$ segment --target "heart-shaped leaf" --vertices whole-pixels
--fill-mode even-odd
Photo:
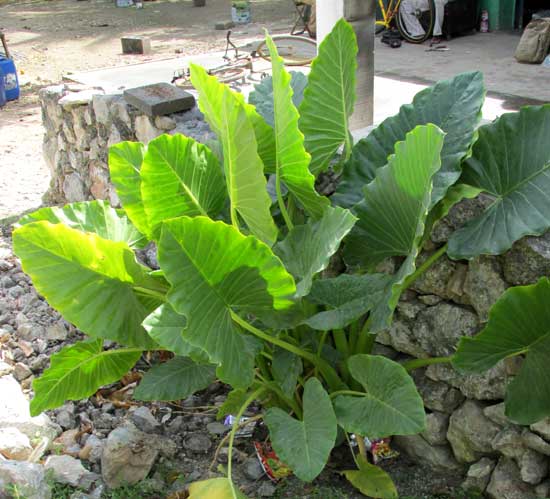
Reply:
[[[134,397],[138,400],[145,400],[149,401],[154,400],[169,401],[185,399],[197,391],[207,388],[215,379],[215,366],[204,364],[198,364],[188,357],[175,357],[167,362],[151,368],[144,376],[134,393]]]
[[[356,219],[348,210],[330,207],[325,210],[322,218],[318,221],[311,221],[304,225],[294,226],[284,240],[276,245],[274,251],[280,257],[294,277],[301,280],[297,286],[297,297],[306,296],[310,291],[314,276],[328,266],[330,258],[338,249],[342,240],[354,226]]]
[[[164,220],[184,215],[189,216],[203,215],[214,218],[223,208],[226,197],[226,187],[218,160],[208,148],[192,139],[179,134],[172,136],[164,134],[154,139],[149,143],[140,171],[143,203],[151,230],[157,240],[160,235],[160,225]]]
[[[237,487],[227,478],[216,478],[192,483],[189,487],[189,499],[247,499],[245,495],[241,493]]]
[[[293,353],[281,348],[275,348],[273,354],[271,367],[274,381],[277,382],[285,395],[291,399],[294,395],[299,375],[302,374],[303,366],[301,358]]]
[[[299,421],[293,418],[279,408],[272,408],[267,411],[264,418],[269,430],[273,448],[282,461],[289,465],[298,478],[304,481],[311,481],[321,473],[327,461],[336,439],[337,430],[336,419],[330,398],[317,378],[310,378],[305,385],[303,397],[303,420]]]
[[[494,200],[481,215],[469,221],[452,235],[449,241],[449,257],[457,259],[470,259],[481,254],[501,254],[510,248],[514,242],[526,235],[540,235],[550,227],[550,103],[543,106],[527,106],[514,113],[503,114],[493,123],[479,128],[479,138],[474,146],[471,158],[466,161],[461,181],[489,194]]]
[[[434,180],[434,187],[430,207],[436,204],[445,194],[449,186],[455,183],[461,172],[461,162],[468,154],[476,138],[476,129],[480,121],[485,92],[482,73],[478,72],[462,73],[450,80],[441,81],[417,94],[412,103],[402,106],[398,114],[385,120],[370,134],[354,146],[351,159],[346,165],[336,192],[331,199],[340,206],[351,207],[362,199],[362,188],[375,178],[377,169],[383,167],[388,161],[388,156],[393,153],[395,143],[404,140],[407,134],[418,125],[435,124],[446,133],[445,141],[441,155],[442,165]]]
[[[407,435],[420,433],[425,427],[425,414],[422,400],[411,377],[401,365],[384,357],[361,354],[352,356],[348,360],[348,368],[353,378],[362,385],[365,391],[364,395],[339,395],[334,400],[334,405],[339,424],[347,432],[371,438],[380,438],[395,435]]]
[[[254,357],[258,349],[258,343],[254,338],[243,333],[233,320],[236,313],[260,314],[264,311],[282,310],[292,305],[290,298],[295,292],[294,280],[268,246],[252,236],[245,237],[232,226],[203,217],[183,217],[164,222],[159,248],[159,263],[172,287],[167,299],[176,311],[186,317],[187,325],[183,332],[184,340],[207,352],[212,363],[219,364],[218,374],[221,379],[237,388],[246,388],[253,380]]]
[[[389,474],[379,467],[368,463],[360,454],[357,459],[359,470],[348,470],[342,472],[353,486],[366,496],[378,499],[398,499],[398,492]]]
[[[350,141],[349,122],[355,103],[355,75],[357,68],[357,40],[353,29],[349,23],[341,18],[318,47],[318,56],[314,59],[308,78],[308,84],[304,92],[304,99],[300,107],[300,129],[304,133],[306,150],[311,154],[310,170],[315,175],[326,169],[337,150],[341,145]]]
[[[50,367],[46,369],[40,378],[34,380],[33,385],[35,395],[30,405],[31,415],[37,415],[45,410],[61,406],[68,400],[77,400],[84,399],[92,395],[102,386],[117,381],[133,367],[140,357],[142,352],[139,348],[103,350],[103,340],[91,340],[66,347],[51,357]]]
[[[85,232],[95,233],[102,238],[117,242],[126,242],[130,247],[140,248],[147,242],[144,237],[129,220],[122,210],[115,210],[106,201],[97,200],[89,202],[83,202],[68,204],[62,207],[46,207],[24,216],[18,222],[18,226],[38,221],[47,221],[53,224],[63,224],[68,227]]]
[[[462,338],[453,359],[453,366],[462,371],[480,373],[490,368],[503,359],[524,354],[525,359],[519,372],[507,387],[505,402],[506,406],[506,415],[515,422],[526,425],[534,423],[550,415],[550,380],[548,376],[548,368],[550,361],[550,279],[542,278],[534,285],[509,288],[491,309],[487,325],[479,334],[472,338]]]

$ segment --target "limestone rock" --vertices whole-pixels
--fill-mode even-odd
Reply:
[[[504,427],[507,426],[512,425],[512,422],[506,417],[505,412],[505,406],[504,402],[493,405],[484,408],[484,415],[492,421],[497,424]]]
[[[535,495],[537,498],[546,499],[550,496],[550,479],[546,480],[537,486],[535,488]]]
[[[67,455],[50,455],[46,460],[44,465],[45,469],[51,473],[56,482],[70,485],[74,487],[85,486],[91,479],[90,475],[95,475],[86,469],[79,460]]]
[[[468,271],[464,285],[464,291],[468,297],[469,301],[476,311],[483,322],[487,322],[489,310],[505,291],[507,286],[501,275],[502,273],[499,262],[496,257],[484,256],[480,256],[469,262]]]
[[[419,369],[412,374],[418,390],[423,400],[425,407],[431,410],[438,411],[449,414],[453,412],[463,401],[464,397],[460,391],[444,383],[431,380],[423,374]]]
[[[486,491],[487,495],[490,499],[526,499],[533,496],[534,492],[533,487],[522,481],[519,470],[517,466],[512,459],[505,457],[501,457],[496,466]]]
[[[143,143],[146,144],[163,133],[155,127],[151,122],[148,116],[143,115],[136,117],[135,123],[135,133],[138,140]]]
[[[486,453],[492,453],[492,441],[501,428],[484,416],[483,411],[483,406],[477,402],[470,400],[466,400],[462,406],[451,415],[447,435],[455,456],[459,462],[470,463],[477,461]]]
[[[142,432],[131,423],[127,423],[117,428],[110,433],[106,441],[101,458],[101,466],[103,479],[110,488],[115,488],[125,484],[134,484],[145,478],[151,469],[159,452],[156,437]]]
[[[147,407],[141,406],[132,411],[129,415],[130,419],[135,425],[138,429],[147,433],[155,432],[159,430],[160,424],[155,418]]]
[[[155,119],[155,126],[159,129],[165,131],[170,131],[175,129],[177,125],[176,121],[172,118],[168,116],[156,116]]]
[[[494,460],[484,457],[479,461],[471,465],[468,470],[466,479],[462,484],[462,489],[482,492],[484,492],[488,484],[492,473],[495,467],[496,463]]]
[[[550,418],[546,418],[546,419],[540,421],[531,425],[530,424],[530,429],[544,438],[545,440],[550,441]]]
[[[412,286],[412,289],[422,294],[436,295],[445,298],[449,298],[447,291],[447,285],[451,278],[455,270],[455,263],[444,256],[438,260],[422,275],[416,280]],[[425,252],[420,255],[418,259],[418,265],[420,265],[432,255]]]
[[[509,427],[499,432],[493,439],[491,444],[492,448],[507,457],[515,459],[518,464],[526,450],[520,430],[513,427]]]
[[[67,110],[75,106],[88,105],[92,100],[95,95],[104,93],[103,91],[96,89],[88,89],[77,92],[71,92],[67,94],[58,101],[58,104]]]
[[[420,434],[430,445],[443,445],[447,443],[446,436],[449,420],[449,416],[446,414],[438,412],[433,412],[426,415],[426,430]]]
[[[78,457],[81,459],[89,461],[92,463],[96,463],[100,462],[103,451],[104,444],[104,440],[99,439],[96,435],[90,435],[86,441],[86,442],[80,451]]]
[[[21,382],[22,381],[26,379],[33,374],[30,368],[25,364],[21,362],[19,362],[14,365],[13,375],[16,380]]]
[[[520,470],[520,475],[523,481],[535,485],[539,484],[546,475],[548,470],[548,459],[544,456],[530,449],[527,449],[522,456],[519,462]]]
[[[63,181],[63,192],[68,202],[75,202],[82,201],[86,200],[86,196],[84,192],[84,185],[80,176],[76,173],[73,173],[66,176]]]
[[[58,438],[54,440],[53,445],[53,449],[67,455],[74,457],[78,457],[80,450],[80,446],[76,440],[79,433],[79,429],[70,429],[61,434]]]
[[[514,285],[525,285],[534,283],[539,280],[541,276],[550,275],[550,232],[546,232],[545,234],[539,237],[528,236],[515,243],[510,251],[504,254],[504,262],[503,266],[505,280]]]
[[[52,325],[46,328],[46,339],[51,341],[64,340],[67,338],[68,333],[67,329],[61,321],[57,323]]]
[[[522,433],[522,439],[525,446],[547,456],[550,456],[550,443],[546,442],[543,438],[531,432],[526,429]]]
[[[28,436],[24,434],[15,428],[0,428],[0,454],[8,459],[17,460],[26,460],[30,455],[32,451],[32,447]]]
[[[392,441],[396,448],[399,448],[413,458],[434,468],[441,471],[462,471],[463,467],[457,462],[448,446],[432,446],[419,435],[413,435],[409,436],[395,436]]]
[[[117,97],[113,95],[94,95],[92,99],[92,103],[96,121],[100,124],[106,125],[109,121],[110,113],[110,109],[113,102]]]
[[[44,468],[40,465],[23,461],[4,460],[0,460],[0,499],[12,499],[12,495],[4,494],[8,486],[15,486],[21,497],[28,499],[51,499],[51,491],[46,480],[45,475]]]
[[[377,341],[382,344],[389,346],[400,352],[408,354],[418,358],[425,358],[429,356],[428,354],[419,344],[413,333],[406,323],[401,320],[395,319],[388,330],[377,335]]]

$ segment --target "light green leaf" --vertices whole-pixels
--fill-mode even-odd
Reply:
[[[342,472],[346,477],[350,483],[364,495],[369,497],[383,499],[398,499],[398,492],[389,474],[379,467],[368,463],[360,454],[357,458],[359,470],[348,470]]]
[[[126,213],[132,222],[141,233],[149,236],[150,232],[150,228],[144,208],[141,193],[141,182],[140,171],[144,153],[144,147],[142,143],[126,141],[114,145],[109,148],[109,156],[108,161],[111,181],[114,185],[121,203]]]
[[[188,216],[205,215],[213,218],[224,208],[226,189],[221,168],[217,159],[208,148],[192,139],[179,134],[172,136],[164,134],[154,139],[149,143],[141,168],[141,189],[145,211],[152,231],[158,240],[162,221],[184,215]]]
[[[335,278],[324,279],[315,281],[307,299],[314,303],[327,306],[328,310],[320,312],[307,319],[304,323],[316,330],[326,331],[336,329],[341,329],[360,318],[379,304],[386,298],[386,290],[393,280],[392,276],[385,274],[376,274],[354,275],[343,274]]]
[[[303,421],[296,420],[278,408],[270,408],[264,416],[264,420],[269,430],[273,448],[282,461],[291,467],[296,476],[304,481],[311,481],[321,473],[328,459],[336,439],[337,429],[336,419],[330,398],[317,378],[310,378],[305,385],[303,397]]]
[[[336,193],[332,197],[333,202],[341,206],[350,207],[361,200],[363,186],[371,182],[376,175],[376,170],[384,166],[388,161],[388,156],[394,152],[394,144],[405,139],[406,135],[418,125],[435,124],[446,133],[442,154],[442,168],[435,176],[434,186],[430,208],[445,196],[447,189],[460,177],[462,160],[467,157],[476,138],[476,129],[480,122],[485,93],[482,73],[478,72],[462,73],[450,80],[441,81],[417,94],[412,103],[402,106],[398,114],[385,120],[370,134],[354,146],[351,159],[346,165]]]
[[[273,380],[279,385],[285,395],[290,398],[294,397],[294,393],[296,389],[298,378],[303,371],[303,365],[300,357],[288,351],[277,347],[274,349],[271,368],[272,367]]]
[[[338,249],[343,238],[347,235],[354,225],[357,219],[348,210],[328,207],[324,212],[322,218],[318,221],[309,221],[306,225],[294,226],[284,240],[276,245],[274,251],[278,255],[295,278],[301,280],[297,286],[297,297],[306,296],[311,288],[313,277],[327,267],[331,257]]]
[[[177,313],[169,303],[164,303],[150,314],[143,322],[143,326],[152,338],[162,347],[171,351],[180,356],[189,356],[198,361],[206,362],[209,359],[205,352],[187,342],[183,338],[183,332],[187,322],[184,316]]]
[[[406,135],[405,142],[398,142],[395,146],[396,153],[389,158],[388,165],[377,170],[375,180],[364,188],[364,200],[355,206],[355,212],[359,219],[346,241],[344,257],[348,265],[359,265],[372,269],[386,258],[394,256],[406,256],[418,250],[417,245],[424,230],[424,226],[430,202],[433,178],[440,167],[440,154],[443,143],[444,135],[435,125],[417,127]]]
[[[221,477],[192,483],[189,487],[189,499],[247,499],[245,495],[241,493],[237,487],[227,478]]]
[[[263,117],[259,114],[254,106],[245,102],[243,94],[238,93],[234,93],[234,97],[239,100],[242,104],[253,128],[257,144],[257,151],[264,165],[264,173],[275,173],[276,154],[275,149],[275,136],[273,128],[265,121]]]
[[[131,247],[140,248],[147,242],[144,237],[130,222],[122,210],[113,209],[106,201],[96,200],[96,201],[72,203],[61,207],[48,207],[40,209],[23,217],[18,222],[18,226],[38,221],[48,221],[53,224],[63,224],[68,227],[85,232],[94,233],[105,239],[118,242],[126,242]]]
[[[254,357],[258,348],[258,342],[241,331],[232,320],[235,313],[256,314],[272,310],[282,310],[291,306],[290,297],[296,292],[293,278],[287,273],[279,259],[274,256],[269,247],[252,236],[245,237],[232,226],[203,217],[182,217],[164,223],[159,249],[159,263],[172,287],[167,299],[177,312],[186,316],[187,326],[183,333],[184,340],[204,350],[209,354],[211,362],[219,364],[218,377],[236,388],[246,388],[253,380]]]
[[[479,334],[472,338],[462,338],[453,359],[453,366],[462,371],[480,373],[489,369],[500,361],[509,357],[521,355],[526,356],[519,373],[508,386],[505,399],[507,417],[520,424],[531,424],[550,415],[550,379],[547,374],[550,363],[550,279],[543,278],[533,285],[509,288],[490,310],[487,326]]]
[[[284,62],[277,52],[277,48],[268,34],[265,39],[270,53],[272,63],[274,110],[274,120],[276,143],[276,169],[277,181],[283,181],[289,190],[311,216],[317,219],[323,215],[324,209],[330,205],[328,198],[319,195],[315,190],[315,178],[309,171],[310,156],[304,148],[304,138],[298,127],[299,114],[292,101],[292,89],[290,84],[291,78],[284,68]]]
[[[481,254],[499,255],[511,248],[514,242],[526,235],[539,235],[545,232],[550,226],[550,103],[543,106],[528,106],[515,113],[504,114],[493,123],[479,128],[479,139],[474,146],[471,158],[466,161],[461,181],[488,193],[494,200],[481,215],[469,221],[452,235],[449,241],[449,257],[457,259],[470,259]]]
[[[228,415],[234,414],[233,415],[237,414],[248,399],[250,395],[249,391],[236,389],[238,390],[231,390],[228,394],[226,399],[223,403],[219,408],[216,416],[218,420]]]
[[[161,304],[164,292],[162,279],[148,275],[148,269],[137,263],[133,252],[126,243],[109,241],[91,233],[87,233],[58,224],[42,221],[22,226],[15,231],[13,237],[14,250],[22,262],[23,269],[31,277],[35,287],[64,318],[92,337],[109,339],[124,345],[140,347],[144,349],[154,348],[155,344],[141,325],[145,317]]]
[[[205,70],[199,66],[191,65],[191,79],[199,94],[199,106],[209,124],[222,143],[223,149],[225,174],[231,205],[231,213],[238,213],[243,219],[252,233],[271,246],[277,238],[277,229],[270,213],[271,201],[266,189],[266,180],[263,172],[264,166],[257,151],[257,143],[252,125],[247,113],[242,96],[238,96],[225,85],[219,83],[215,77],[209,76]]]
[[[300,128],[305,136],[305,146],[311,157],[310,171],[315,175],[326,169],[337,150],[341,145],[350,141],[349,122],[355,103],[355,75],[357,68],[357,58],[358,48],[354,31],[350,24],[341,19],[336,24],[332,31],[319,46],[318,55],[313,61],[308,79],[308,85],[304,92],[304,99],[300,108]]]
[[[141,356],[141,349],[135,348],[108,350],[103,350],[103,340],[91,340],[66,347],[56,354],[52,355],[50,367],[46,369],[40,378],[34,380],[33,385],[35,395],[30,404],[31,415],[35,416],[48,409],[52,409],[62,405],[68,400],[77,400],[84,399],[92,395],[102,386],[117,381],[132,368]]]
[[[248,99],[249,103],[253,105],[259,113],[269,125],[274,126],[273,86],[273,80],[271,76],[267,76],[254,86],[255,90],[250,93]],[[290,71],[291,79],[290,83],[292,90],[292,102],[297,109],[303,100],[304,92],[308,82],[307,76],[303,73],[298,71]]]
[[[138,400],[143,400],[150,401],[154,400],[169,401],[185,399],[194,393],[207,387],[215,381],[215,367],[207,364],[199,364],[187,357],[175,357],[169,361],[151,368],[144,376],[140,382],[134,393],[134,398]]]
[[[346,432],[353,433],[371,438],[380,438],[395,435],[408,435],[420,433],[425,427],[425,414],[422,400],[416,389],[414,382],[403,366],[384,357],[360,354],[348,358],[348,366],[352,377],[362,385],[365,391],[364,396],[339,395],[334,400],[335,410],[339,423]]]

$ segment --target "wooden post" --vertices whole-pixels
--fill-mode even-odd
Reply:
[[[356,87],[356,99],[355,110],[351,120],[351,130],[358,130],[372,125],[373,119],[374,64],[374,50],[375,2],[371,0],[317,0],[317,36],[318,44],[329,33],[336,22],[343,16],[352,25],[356,33],[359,47]]]

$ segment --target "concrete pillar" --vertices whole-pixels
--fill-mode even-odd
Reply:
[[[318,44],[329,33],[336,22],[343,16],[352,25],[356,33],[359,47],[355,110],[350,122],[351,130],[358,130],[373,124],[374,62],[374,39],[375,17],[375,2],[371,0],[316,0],[317,12],[317,36]]]

